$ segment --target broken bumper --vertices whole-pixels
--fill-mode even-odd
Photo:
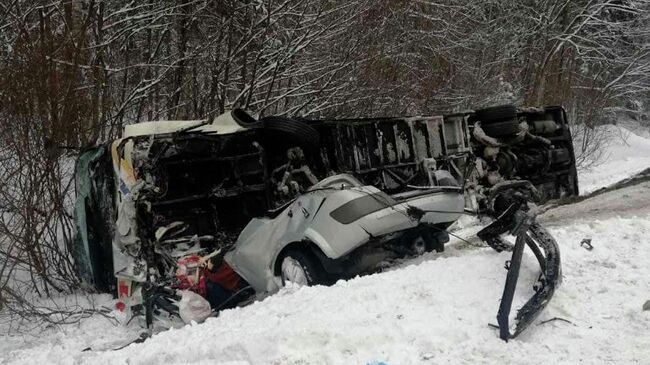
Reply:
[[[506,341],[517,336],[529,326],[546,306],[552,297],[556,288],[561,282],[561,264],[559,248],[555,240],[539,223],[535,222],[534,217],[514,204],[503,213],[497,220],[479,232],[478,236],[499,252],[505,250],[512,251],[512,258],[506,266],[508,270],[497,318],[501,339]],[[537,283],[533,286],[535,293],[517,312],[513,333],[510,327],[509,318],[520,269],[525,245],[533,251],[541,270]],[[516,236],[514,247],[502,240],[500,235],[509,232]]]

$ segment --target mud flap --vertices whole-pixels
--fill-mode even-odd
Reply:
[[[506,341],[517,336],[531,324],[548,303],[561,281],[561,265],[558,245],[551,235],[535,221],[533,216],[525,212],[525,204],[513,204],[494,222],[479,232],[478,236],[499,252],[505,250],[512,251],[512,257],[507,266],[508,272],[497,316],[500,334],[500,338]],[[541,268],[541,272],[535,288],[535,294],[519,309],[515,319],[516,324],[512,333],[510,331],[509,317],[516,288],[524,250],[526,245],[531,248]],[[515,246],[508,246],[498,235],[509,232],[516,236]]]

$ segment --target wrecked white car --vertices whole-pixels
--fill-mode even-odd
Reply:
[[[350,175],[335,175],[320,182],[291,202],[274,217],[254,218],[241,233],[233,249],[224,258],[257,292],[275,292],[286,280],[304,285],[325,284],[375,269],[387,259],[419,254],[436,249],[442,250],[442,246],[448,239],[446,232],[435,227],[447,226],[457,220],[464,210],[464,198],[459,186],[430,187],[391,196],[372,186],[364,186]],[[413,211],[428,212],[421,216],[414,215]],[[449,174],[449,181],[455,181]]]
[[[155,319],[178,317],[178,290],[190,290],[210,299],[210,275],[218,275],[229,296],[211,307],[216,312],[249,299],[254,294],[272,293],[288,281],[304,284],[329,284],[337,280],[383,269],[399,258],[414,256],[430,250],[442,251],[449,238],[447,229],[462,214],[485,214],[498,219],[479,233],[479,237],[496,250],[514,251],[499,315],[501,338],[508,339],[524,329],[549,300],[560,278],[560,263],[556,243],[536,222],[527,204],[578,195],[577,182],[571,135],[562,107],[524,108],[503,106],[445,116],[330,120],[313,120],[279,117],[254,118],[239,109],[209,120],[145,122],[127,126],[122,138],[84,152],[77,161],[76,259],[81,277],[97,290],[117,293],[119,307],[135,315],[143,314],[149,327]],[[523,248],[526,244],[535,254],[542,268],[535,296],[520,311],[513,335],[507,322]],[[518,236],[514,246],[501,238],[504,233]],[[216,274],[205,269],[215,265]]]

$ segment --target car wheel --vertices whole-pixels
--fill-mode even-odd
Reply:
[[[284,286],[288,281],[298,285],[309,286],[321,284],[325,284],[324,278],[325,276],[323,270],[318,262],[312,256],[301,251],[291,251],[283,256],[280,268],[280,275]]]
[[[291,144],[295,144],[307,149],[318,149],[320,145],[320,137],[318,131],[313,127],[305,122],[290,118],[277,116],[270,116],[260,119],[262,126],[262,132],[265,138],[271,143],[278,143],[278,141],[286,141]]]
[[[412,242],[412,246],[411,248],[414,254],[417,256],[424,254],[425,252],[429,252],[427,245],[427,244],[422,237],[418,237]]]
[[[424,231],[422,234],[422,238],[425,244],[426,252],[430,252],[435,251],[439,253],[444,252],[445,248],[443,244],[449,241],[449,236],[447,232],[443,231],[438,232]]]

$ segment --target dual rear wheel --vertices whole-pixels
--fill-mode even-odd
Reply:
[[[477,110],[474,117],[481,122],[481,127],[485,133],[489,136],[497,138],[505,137],[514,135],[520,131],[519,123],[517,117],[517,108],[513,105],[501,105]]]

